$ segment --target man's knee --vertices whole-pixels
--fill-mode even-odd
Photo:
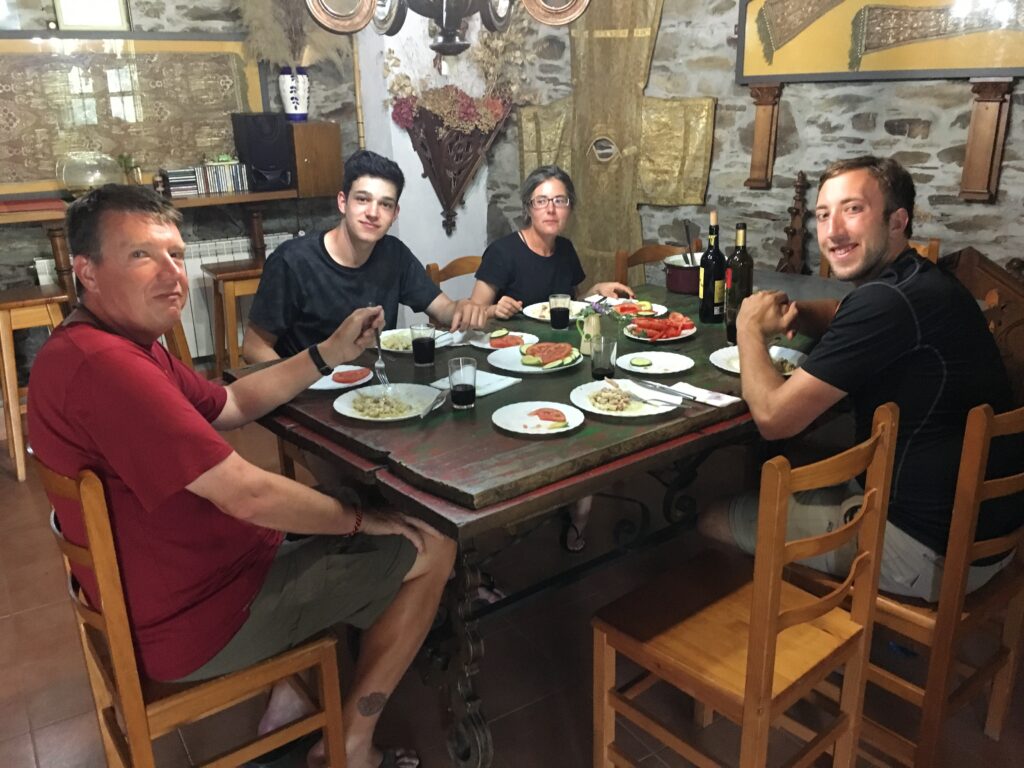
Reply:
[[[707,538],[723,543],[735,546],[736,542],[729,519],[731,498],[726,498],[713,501],[699,513],[697,523],[698,531]]]
[[[418,555],[417,560],[423,575],[430,575],[447,580],[454,564],[457,548],[456,542],[448,537],[426,536],[424,542],[424,551]]]

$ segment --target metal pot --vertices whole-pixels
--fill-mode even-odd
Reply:
[[[682,294],[697,295],[699,284],[699,266],[700,254],[677,254],[666,258],[664,262],[666,273],[666,287],[668,291]]]

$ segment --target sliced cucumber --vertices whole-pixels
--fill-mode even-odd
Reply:
[[[500,338],[509,334],[509,330],[505,328],[501,328],[495,330],[490,333],[490,338],[494,339],[496,338]]]
[[[563,421],[561,422],[552,422],[547,424],[547,429],[551,430],[558,429],[562,429],[568,426],[568,421]]]
[[[533,366],[537,366],[541,364],[541,360],[539,357],[531,355],[523,355],[520,362],[524,365]]]
[[[528,349],[534,345],[529,343],[523,343],[519,348],[520,354],[525,356],[528,355]]]
[[[653,309],[652,302],[642,300],[637,302],[639,310],[644,311],[649,311]]]
[[[560,367],[565,364],[565,359],[561,359],[542,365],[543,369],[551,369],[555,368]]]
[[[637,313],[638,316],[652,317],[656,315],[654,311],[650,309],[645,310],[639,310]]]
[[[570,362],[574,361],[581,356],[580,352],[577,348],[573,348],[572,352],[568,359]]]
[[[630,365],[636,367],[648,367],[652,365],[652,361],[650,359],[642,357],[635,357],[630,360]]]

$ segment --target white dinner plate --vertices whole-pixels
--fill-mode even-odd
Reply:
[[[727,373],[740,374],[740,364],[738,346],[728,346],[714,351],[709,356],[709,362]],[[768,352],[773,360],[785,359],[799,367],[807,357],[805,353],[789,348],[777,346],[771,346]],[[783,375],[791,375],[792,371]]]
[[[392,329],[381,332],[381,343],[384,351],[402,354],[412,354],[411,333],[410,329]],[[441,331],[435,331],[435,349],[443,348],[451,345],[453,340],[452,334]],[[389,344],[397,344],[400,348],[389,347]]]
[[[632,325],[627,325],[623,330],[623,334],[627,337],[634,340],[657,344],[661,343],[679,341],[695,334],[698,331],[696,325],[692,328],[685,330],[679,335],[670,337],[665,337],[653,340],[641,335],[635,333],[631,331]]]
[[[580,364],[583,356],[578,354],[574,361],[566,365],[546,369],[541,366],[524,365],[521,361],[522,356],[517,346],[496,350],[487,356],[487,362],[495,368],[521,374],[546,374],[566,370]]]
[[[550,322],[550,313],[549,302],[544,301],[526,306],[522,311],[524,315],[532,319],[545,322]],[[570,321],[578,319],[583,311],[588,305],[586,302],[574,300],[570,302]]]
[[[658,405],[632,400],[625,410],[619,411],[603,409],[592,402],[590,395],[600,390],[611,386],[602,381],[593,381],[578,386],[570,392],[570,399],[573,404],[585,411],[599,415],[623,418],[640,417],[661,414],[673,410],[674,406]],[[650,390],[640,389],[637,393],[642,397],[657,398],[658,394]],[[620,389],[629,389],[629,381],[620,382]]]
[[[639,303],[640,299],[616,298],[605,298],[604,303],[609,306],[614,307],[623,304],[635,304]],[[669,310],[666,306],[651,302],[651,315],[643,315],[646,317],[659,317],[666,314]],[[622,316],[630,317],[634,315],[624,315]],[[615,314],[622,314],[617,312]]]
[[[575,407],[561,403],[545,401],[528,401],[510,404],[497,409],[492,415],[492,421],[496,427],[514,433],[538,436],[549,436],[565,434],[580,426],[584,420],[584,414]],[[556,408],[566,416],[566,427],[550,428],[551,422],[542,421],[536,416],[529,415],[534,411],[541,408]]]
[[[491,339],[489,332],[479,331],[472,331],[468,337],[469,342],[472,346],[484,349],[492,350],[497,348],[490,346]],[[510,331],[508,335],[513,335],[522,338],[522,343],[528,344],[532,344],[539,341],[539,337],[533,334]]]
[[[650,350],[625,354],[618,357],[616,363],[618,367],[636,374],[646,374],[655,375],[680,373],[693,367],[695,363],[690,357],[675,353]],[[632,364],[635,358],[641,358],[651,361],[649,366],[637,366]]]
[[[392,396],[411,407],[400,415],[384,417],[372,417],[359,412],[354,405],[357,398],[363,396],[376,397],[383,394],[384,388],[381,384],[345,392],[334,401],[334,410],[340,414],[352,418],[365,421],[386,422],[399,421],[417,417],[432,402],[439,392],[435,389],[426,385],[406,383],[397,383],[392,386]]]
[[[317,390],[333,390],[344,389],[360,385],[369,381],[373,378],[373,370],[364,366],[359,366],[343,364],[335,367],[331,375],[324,376],[312,384],[308,389]],[[367,372],[364,377],[351,383],[342,383],[333,380],[332,375],[339,372],[355,370],[363,369]]]

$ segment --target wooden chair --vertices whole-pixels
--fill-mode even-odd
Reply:
[[[314,700],[298,675],[314,669],[317,673],[316,711],[281,728],[217,755],[204,766],[236,766],[303,735],[322,729],[329,764],[341,768],[345,763],[343,727],[335,642],[331,637],[314,640],[240,671],[202,682],[183,684],[155,683],[139,676],[111,526],[101,481],[91,470],[83,470],[77,478],[60,476],[36,460],[35,464],[49,498],[68,500],[81,507],[87,539],[85,546],[72,543],[61,534],[55,511],[51,513],[51,526],[62,552],[108,766],[154,767],[152,741],[188,723],[208,717],[264,692],[278,681],[289,680],[300,693]],[[93,572],[98,590],[98,605],[90,604],[72,572],[72,563]]]
[[[426,271],[431,280],[438,286],[443,282],[452,278],[468,274],[474,274],[479,267],[482,259],[478,256],[464,256],[455,259],[447,264],[442,270],[437,263],[426,264]]]
[[[2,387],[3,411],[7,440],[7,446],[19,483],[26,479],[25,448],[25,435],[21,416],[27,411],[21,400],[28,388],[18,388],[14,338],[13,331],[37,327],[45,327],[51,331],[62,322],[64,315],[63,306],[74,302],[73,297],[60,285],[18,287],[0,291],[0,383]]]
[[[635,701],[638,696],[656,682],[668,682],[741,726],[739,766],[746,768],[766,765],[770,726],[829,674],[845,664],[839,714],[799,752],[790,765],[807,766],[828,749],[834,749],[834,765],[852,766],[855,762],[882,542],[894,456],[897,408],[889,403],[877,409],[870,439],[829,459],[794,470],[782,456],[764,464],[760,493],[757,544],[753,574],[722,565],[723,554],[711,551],[600,610],[594,620],[594,767],[634,765],[614,742],[616,713],[660,740],[700,767],[719,765],[708,754],[677,736]],[[863,503],[849,524],[821,536],[789,542],[784,541],[790,493],[844,482],[867,469],[867,480]],[[849,575],[840,587],[821,600],[782,580],[783,565],[832,550],[857,537],[858,549]],[[614,685],[617,652],[644,668],[647,674],[618,690]],[[854,587],[852,608],[847,611],[839,606]]]
[[[164,342],[166,347],[170,353],[190,369],[194,369],[194,363],[181,320],[179,320],[164,336]]]
[[[682,252],[684,246],[660,245],[655,244],[643,246],[632,253],[624,250],[617,251],[615,255],[615,263],[614,280],[623,284],[629,284],[628,271],[630,267],[663,260],[668,257]],[[699,254],[703,251],[702,241],[697,237],[691,245],[691,252]]]
[[[928,259],[933,263],[937,263],[940,253],[941,240],[937,238],[931,238],[927,241],[908,241],[908,245],[912,248],[921,256]],[[826,257],[822,254],[820,262],[820,276],[827,278],[831,276],[831,267]]]
[[[952,519],[938,603],[931,606],[886,595],[877,597],[876,622],[905,637],[912,645],[929,651],[927,678],[923,688],[874,663],[868,669],[868,681],[912,703],[922,711],[916,742],[865,716],[863,726],[863,740],[906,765],[931,766],[937,761],[944,719],[978,695],[990,683],[985,733],[994,740],[1000,737],[1020,660],[1024,605],[1024,526],[1008,536],[978,542],[974,541],[981,501],[1024,491],[1024,472],[1004,478],[986,479],[985,473],[992,437],[1024,433],[1024,407],[998,416],[986,404],[969,411],[954,501]],[[1001,628],[996,652],[980,666],[971,667],[956,658],[965,636],[993,626]],[[1015,560],[981,588],[965,596],[968,565],[978,559],[1015,551]],[[818,593],[833,589],[835,584],[818,573],[802,567],[794,569],[794,579]]]
[[[255,294],[258,289],[264,265],[256,260],[238,260],[238,261],[203,264],[201,269],[213,279],[214,311],[214,329],[215,375],[220,378],[226,366],[235,369],[241,364],[240,350],[238,340],[238,299]]]

